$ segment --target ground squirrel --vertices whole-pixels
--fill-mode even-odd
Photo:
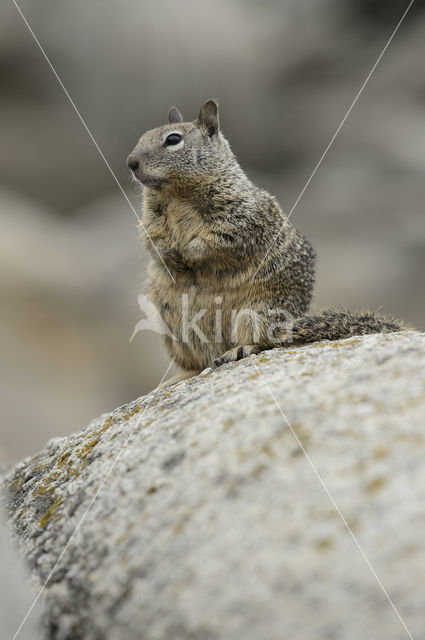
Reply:
[[[202,107],[196,122],[184,122],[180,112],[173,106],[168,113],[168,123],[145,133],[126,160],[136,179],[144,185],[143,225],[147,235],[146,242],[152,258],[149,272],[150,296],[169,332],[165,337],[166,348],[185,373],[180,378],[192,376],[209,366],[218,366],[270,348],[378,332],[391,332],[401,329],[401,322],[367,311],[354,313],[343,310],[325,310],[317,314],[307,315],[312,296],[315,268],[315,253],[309,242],[289,221],[272,195],[254,185],[244,173],[220,129],[217,103],[211,99]]]

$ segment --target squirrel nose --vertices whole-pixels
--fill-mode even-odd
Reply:
[[[139,161],[135,155],[130,154],[127,159],[127,161],[126,163],[128,168],[134,171],[139,167]]]

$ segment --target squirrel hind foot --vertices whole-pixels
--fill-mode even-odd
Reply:
[[[259,345],[241,345],[227,351],[213,361],[212,366],[213,369],[217,368],[227,363],[234,362],[238,361],[251,355],[260,353],[265,348]]]

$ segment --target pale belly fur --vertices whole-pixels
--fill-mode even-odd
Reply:
[[[165,338],[165,343],[170,354],[181,367],[201,370],[211,364],[214,359],[238,344],[248,344],[253,341],[250,329],[255,312],[255,288],[247,281],[231,288],[227,280],[225,287],[218,280],[212,285],[210,276],[207,285],[200,276],[197,280],[184,274],[176,276],[176,283],[171,282],[169,276],[157,267],[151,270],[151,284],[150,295],[162,319],[172,335]],[[263,300],[260,306],[265,306]]]

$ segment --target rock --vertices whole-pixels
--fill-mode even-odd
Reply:
[[[98,640],[174,639],[279,640],[283,638],[316,640],[372,638],[389,640],[407,637],[405,625],[417,639],[425,625],[422,566],[425,556],[423,529],[425,518],[425,429],[425,334],[406,330],[398,334],[368,336],[289,349],[275,349],[147,395],[97,419],[79,434],[50,441],[40,454],[19,464],[6,478],[11,522],[21,549],[40,584],[54,571],[46,587],[46,638]]]
[[[2,594],[0,601],[1,637],[5,640],[13,640],[26,615],[33,603],[37,594],[32,591],[26,582],[25,569],[13,545],[8,532],[3,522],[0,522],[0,583],[2,587]],[[41,640],[42,636],[40,623],[41,611],[39,600],[32,609],[31,615],[19,632],[19,640]]]

